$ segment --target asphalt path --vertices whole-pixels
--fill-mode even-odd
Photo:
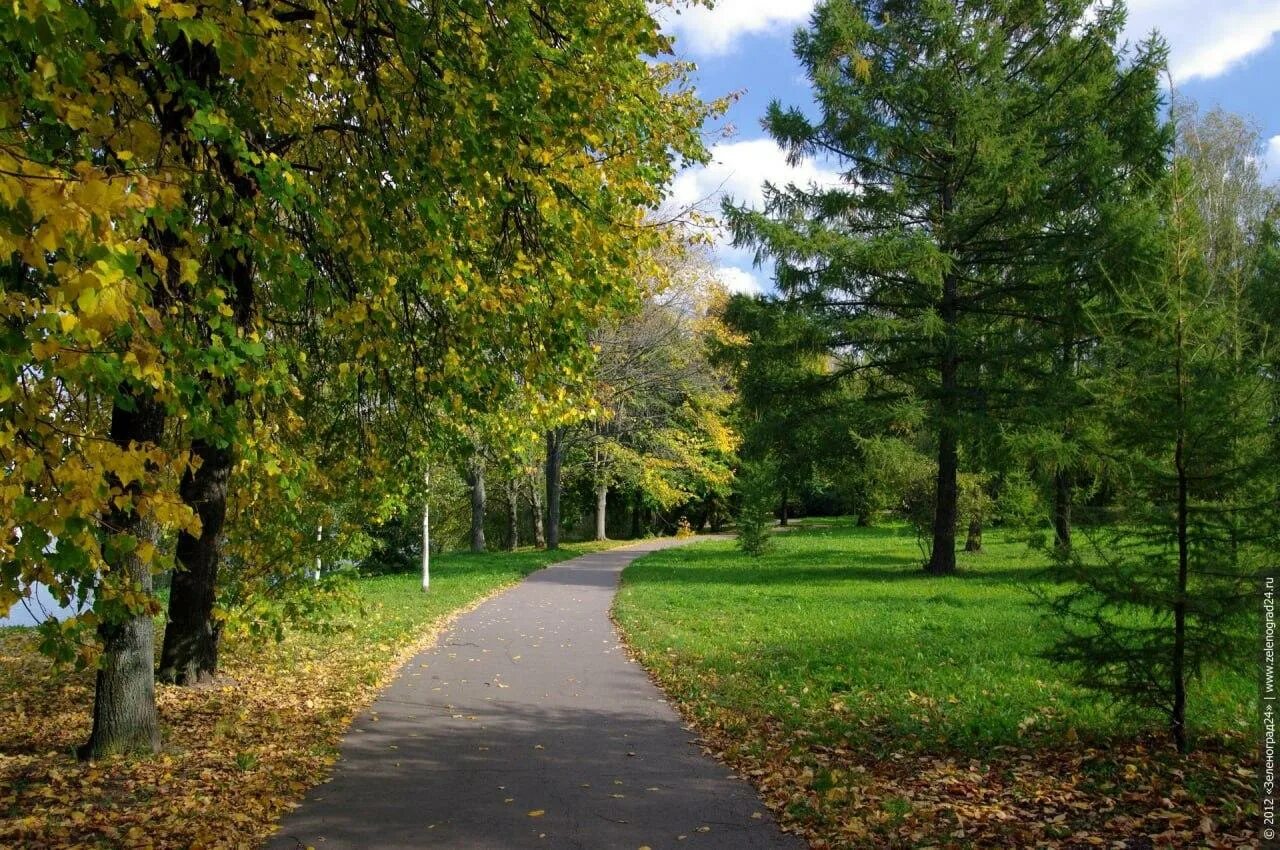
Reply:
[[[804,848],[802,840],[782,833],[747,783],[701,752],[691,732],[642,669],[627,657],[608,614],[622,569],[638,556],[682,542],[669,537],[593,554],[544,569],[459,618],[434,646],[413,659],[367,711],[358,716],[344,742],[332,779],[314,789],[284,821],[269,847],[273,850],[352,850],[442,848],[453,850],[524,848],[756,850],[760,848]]]

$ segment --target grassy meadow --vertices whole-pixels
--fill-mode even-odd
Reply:
[[[1198,753],[1182,766],[1168,756],[1158,715],[1128,712],[1066,682],[1062,671],[1040,657],[1052,636],[1052,623],[1036,605],[1033,590],[1042,580],[1043,557],[1014,536],[988,530],[982,554],[962,554],[958,576],[928,577],[912,532],[902,526],[863,528],[835,519],[775,535],[773,552],[757,559],[741,555],[729,540],[649,555],[629,568],[614,612],[641,660],[702,730],[710,747],[754,780],[787,823],[821,846],[1086,846],[1141,837],[1157,846],[1235,846],[1245,835],[1252,776],[1244,743],[1257,683],[1239,671],[1211,670],[1193,685],[1190,718]]]

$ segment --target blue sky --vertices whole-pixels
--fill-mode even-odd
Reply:
[[[793,31],[806,22],[815,0],[718,0],[714,8],[664,9],[660,15],[667,30],[675,35],[678,55],[698,63],[697,86],[707,99],[738,91],[742,94],[725,119],[726,136],[712,138],[712,163],[677,176],[672,197],[677,204],[696,204],[714,211],[725,194],[754,205],[760,202],[759,184],[834,180],[834,175],[815,162],[792,167],[760,127],[760,119],[772,98],[795,106],[808,103],[807,84],[790,48]],[[1176,88],[1206,109],[1217,105],[1254,119],[1268,145],[1263,154],[1271,180],[1280,178],[1280,0],[1130,0],[1128,38],[1136,40],[1157,28],[1170,44],[1170,64]],[[769,288],[769,269],[753,267],[751,255],[722,243],[715,248],[721,279],[734,290],[759,291]]]

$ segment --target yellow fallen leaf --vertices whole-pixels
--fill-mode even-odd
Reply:
[[[528,817],[534,818],[541,817],[545,814],[545,810],[541,809],[537,809],[527,812]]]

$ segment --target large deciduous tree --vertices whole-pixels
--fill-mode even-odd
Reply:
[[[714,276],[703,246],[677,227],[670,229],[653,255],[643,284],[646,294],[638,310],[601,324],[591,335],[596,357],[586,375],[594,415],[568,433],[595,496],[595,537],[604,540],[607,530],[608,493],[613,488],[630,492],[665,510],[728,485],[736,437],[724,420],[728,379],[710,360],[710,341],[717,335],[724,294]]]
[[[486,408],[522,381],[551,396],[587,356],[587,328],[636,297],[629,272],[646,238],[640,225],[679,157],[701,155],[697,128],[705,112],[676,64],[651,60],[669,49],[644,3],[461,3],[444,7],[373,3],[162,3],[7,7],[0,11],[0,255],[3,259],[3,347],[0,351],[0,448],[7,479],[0,496],[0,604],[37,579],[64,598],[93,594],[94,611],[65,627],[45,629],[50,651],[100,664],[91,755],[156,746],[152,678],[152,574],[167,564],[156,543],[165,528],[181,535],[161,674],[177,682],[198,681],[216,670],[222,541],[243,535],[227,506],[249,504],[264,494],[310,516],[304,482],[332,485],[339,504],[413,457],[447,418]],[[267,576],[309,568],[295,559],[239,569],[263,579],[236,589],[289,586]],[[305,423],[280,402],[312,394],[333,404],[332,412]],[[325,481],[334,446],[310,444],[339,432],[354,449]],[[385,492],[364,493],[376,514]],[[359,460],[367,478],[344,474]]]

